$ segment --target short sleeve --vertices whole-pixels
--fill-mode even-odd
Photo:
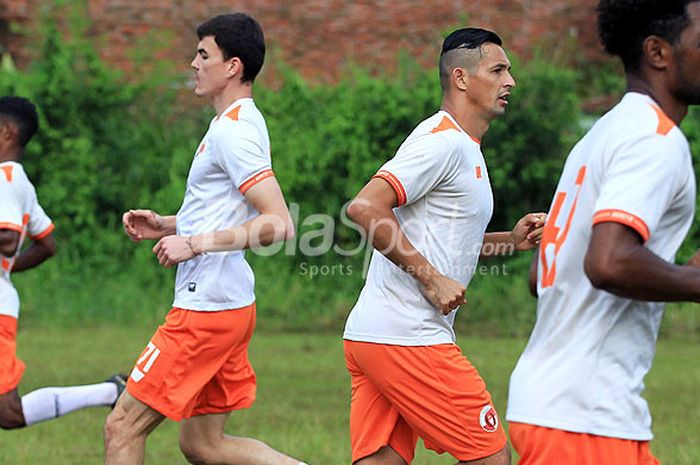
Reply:
[[[252,125],[242,121],[227,124],[224,130],[217,131],[215,159],[243,195],[253,186],[266,178],[274,176],[271,166],[270,153],[259,139],[258,133]]]
[[[407,141],[400,147],[395,156],[384,164],[374,177],[382,179],[389,183],[396,193],[399,206],[410,204],[420,199],[433,190],[448,177],[451,167],[453,150],[451,144],[443,137],[431,135],[426,135],[413,140]]]
[[[615,222],[626,225],[638,232],[645,242],[654,234],[664,213],[677,193],[679,180],[686,178],[683,172],[683,161],[687,155],[682,149],[668,137],[660,135],[651,135],[647,137],[627,142],[616,150],[604,171],[599,195],[594,208],[593,225],[604,222]]]
[[[29,216],[28,233],[30,238],[34,240],[43,239],[54,231],[54,225],[50,217],[45,212],[37,200],[36,195],[34,196],[33,206]]]

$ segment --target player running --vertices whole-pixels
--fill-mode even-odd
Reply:
[[[521,457],[520,465],[658,465],[648,446],[652,436],[650,411],[641,393],[655,353],[655,345],[665,301],[700,301],[700,269],[674,265],[675,255],[691,225],[696,204],[696,183],[688,142],[678,127],[692,104],[700,104],[700,1],[604,0],[598,4],[599,34],[606,51],[621,58],[627,77],[627,93],[613,109],[600,119],[569,154],[552,204],[531,281],[539,297],[536,323],[528,344],[511,377],[507,417],[513,444]]]
[[[25,148],[38,129],[38,117],[34,105],[25,98],[10,96],[0,97],[0,344],[0,428],[7,429],[20,428],[59,417],[82,408],[100,406],[112,406],[123,389],[125,380],[117,374],[105,382],[92,385],[61,387],[45,387],[19,397],[18,386],[25,370],[25,365],[16,355],[17,325],[20,307],[18,294],[10,280],[11,273],[25,271],[38,266],[55,254],[56,245],[53,235],[54,225],[38,202],[35,189],[25,173],[20,161]],[[23,251],[22,246],[27,236],[32,242]]]
[[[394,158],[386,163],[350,204],[347,214],[369,234],[375,248],[364,287],[348,319],[344,333],[346,362],[352,379],[350,430],[353,462],[357,465],[400,465],[412,462],[418,437],[423,439],[427,447],[439,453],[448,452],[463,464],[501,465],[511,463],[505,435],[483,380],[455,343],[453,324],[457,308],[465,302],[465,288],[472,277],[481,251],[501,252],[532,249],[538,241],[544,215],[526,215],[511,232],[484,234],[492,214],[493,200],[486,164],[479,143],[494,118],[504,113],[515,81],[510,73],[510,63],[496,34],[482,29],[467,28],[455,31],[444,40],[439,66],[443,99],[440,111],[419,124],[400,147]]]
[[[150,210],[128,211],[123,218],[125,230],[131,240],[158,239],[153,250],[162,266],[178,265],[173,308],[139,357],[129,379],[126,391],[107,420],[105,431],[106,465],[137,465],[143,463],[145,439],[166,417],[181,422],[180,447],[188,462],[201,464],[300,465],[299,461],[286,456],[257,440],[224,435],[224,427],[232,411],[250,407],[255,399],[256,379],[246,351],[255,326],[254,275],[244,257],[243,249],[291,238],[294,229],[283,195],[271,169],[270,144],[265,121],[252,99],[253,83],[263,64],[265,48],[262,30],[256,21],[247,15],[238,13],[218,16],[203,23],[197,30],[199,42],[192,66],[195,71],[195,95],[211,98],[216,115],[203,139],[195,151],[183,203],[176,216],[161,216]]]

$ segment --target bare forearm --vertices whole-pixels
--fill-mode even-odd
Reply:
[[[36,267],[54,255],[54,252],[36,243],[33,243],[16,258],[12,271],[15,273],[28,270]]]
[[[494,232],[485,234],[483,244],[480,253],[480,259],[488,258],[497,256],[512,255],[515,250],[515,244],[512,233],[508,231],[504,232]]]
[[[14,255],[16,251],[19,240],[19,233],[15,231],[11,230],[0,230],[0,254],[10,257]]]
[[[681,266],[669,263],[663,260],[644,247],[640,247],[631,253],[616,256],[614,261],[606,266],[610,268],[606,271],[595,270],[587,261],[586,266],[586,272],[594,286],[625,298],[639,300],[669,302],[678,301],[691,301],[700,302],[700,268],[689,266]]]
[[[284,220],[277,215],[263,214],[238,227],[209,233],[200,234],[192,237],[192,241],[197,253],[241,250],[268,245],[291,238],[295,232],[290,219]]]
[[[176,224],[176,215],[170,215],[168,216],[161,216],[162,220],[162,228],[163,236],[171,235],[176,234],[177,225]]]
[[[370,208],[354,215],[353,220],[363,228],[372,243],[373,247],[402,269],[424,284],[437,272],[424,256],[417,250],[403,232],[395,215],[391,209]]]

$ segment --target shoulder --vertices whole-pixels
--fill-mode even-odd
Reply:
[[[675,153],[682,155],[689,151],[689,144],[681,130],[669,116],[649,97],[639,94],[630,93],[625,95],[621,101],[601,122],[609,126],[608,131],[623,143],[651,144],[654,148],[665,147],[667,152]]]
[[[4,184],[13,190],[18,191],[33,191],[33,186],[21,164],[16,162],[5,162],[0,164],[0,183]]]
[[[397,155],[423,155],[433,157],[448,157],[455,152],[455,148],[459,146],[464,135],[463,131],[447,116],[440,112],[422,121],[407,138],[398,150]]]
[[[262,135],[266,134],[265,121],[261,114],[252,102],[249,104],[243,104],[235,105],[225,111],[218,119],[214,121],[210,129],[210,136],[217,141],[227,141],[227,142],[239,140],[260,143]]]

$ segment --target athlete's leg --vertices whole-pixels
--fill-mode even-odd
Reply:
[[[384,446],[375,453],[369,456],[355,462],[354,465],[407,465],[406,461],[390,446]]]
[[[507,443],[499,452],[488,457],[477,460],[471,461],[467,461],[459,462],[459,465],[511,465],[511,452]]]
[[[196,465],[207,465],[211,464],[230,465],[244,464],[249,465],[300,465],[300,461],[287,456],[273,449],[264,443],[255,439],[231,436],[224,434],[224,428],[230,413],[221,413],[196,416],[181,422],[180,447],[182,452],[190,463]]]
[[[22,410],[20,398],[16,388],[4,394],[0,395],[0,428],[5,429],[13,429],[25,427],[26,424]]]
[[[114,381],[105,382],[89,385],[58,387],[47,387],[36,390],[22,396],[21,405],[26,424],[28,426],[44,421],[60,417],[79,409],[102,406],[107,407],[114,405],[121,391]]]
[[[61,387],[46,387],[31,392],[19,398],[17,388],[0,396],[0,428],[6,429],[19,428],[60,417],[79,409],[98,406],[112,406],[118,397],[119,391],[114,382],[105,382],[92,385]]]
[[[157,411],[137,400],[126,391],[119,399],[114,409],[106,420],[104,432],[105,452],[105,465],[143,465],[145,442],[148,435],[166,418]]]

